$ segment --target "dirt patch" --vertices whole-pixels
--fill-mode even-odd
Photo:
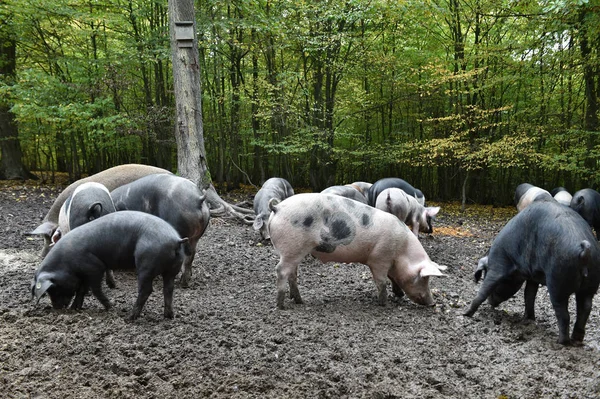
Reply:
[[[39,263],[40,241],[22,236],[39,224],[60,189],[14,185],[0,190],[2,244],[0,242],[0,391],[3,397],[78,398],[204,397],[217,398],[459,398],[595,398],[600,396],[600,296],[596,297],[583,347],[563,347],[557,344],[557,325],[545,288],[540,290],[536,304],[537,322],[522,324],[523,305],[522,292],[495,311],[485,303],[472,319],[460,315],[479,287],[471,280],[474,266],[513,211],[488,208],[460,215],[444,213],[444,209],[453,210],[455,205],[443,205],[437,221],[438,231],[432,236],[421,235],[421,242],[434,261],[448,266],[447,277],[432,281],[437,307],[423,308],[404,299],[391,298],[386,308],[376,305],[376,290],[366,265],[322,264],[307,258],[300,267],[299,285],[305,304],[298,306],[287,300],[288,310],[276,310],[274,268],[278,259],[270,243],[262,243],[251,227],[215,218],[200,242],[191,289],[175,288],[175,320],[163,320],[161,282],[156,280],[154,290],[139,320],[131,323],[124,320],[137,295],[134,273],[116,272],[117,288],[106,292],[115,308],[107,313],[94,297],[86,297],[83,311],[54,311],[45,297],[35,309],[30,294],[31,279]],[[570,312],[574,319],[574,302]]]

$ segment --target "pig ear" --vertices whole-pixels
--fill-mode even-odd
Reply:
[[[425,210],[426,210],[426,214],[431,217],[435,217],[439,212],[440,211],[440,207],[426,207]]]
[[[46,293],[48,289],[54,285],[51,279],[52,276],[48,273],[41,273],[35,282],[34,286],[32,290],[32,294],[36,299],[36,306],[38,303],[42,296]]]
[[[91,221],[100,217],[102,213],[103,208],[101,202],[97,202],[93,204],[88,208],[88,220]]]
[[[263,217],[257,216],[254,221],[253,226],[254,230],[259,230],[262,226],[264,222],[262,218]]]
[[[445,277],[446,275],[442,273],[437,264],[433,262],[429,262],[421,269],[419,274],[421,278],[433,276],[436,276]]]
[[[53,245],[57,243],[60,239],[62,236],[62,232],[59,226],[52,235],[51,240],[51,245]]]
[[[25,234],[27,235],[42,235],[46,236],[51,237],[54,232],[58,226],[57,224],[48,221],[46,222],[45,222],[39,226],[34,230],[28,233]]]

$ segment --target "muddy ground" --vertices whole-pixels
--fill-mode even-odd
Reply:
[[[269,243],[262,243],[252,228],[230,220],[214,219],[200,242],[195,264],[192,288],[175,287],[175,320],[163,320],[161,281],[155,281],[155,289],[139,320],[129,323],[125,318],[136,297],[135,275],[131,272],[116,272],[117,288],[106,292],[115,307],[107,313],[94,297],[86,297],[83,311],[53,310],[46,296],[35,309],[30,294],[31,279],[40,261],[41,241],[23,236],[38,225],[61,188],[11,183],[0,189],[0,397],[16,398],[376,398],[600,398],[600,296],[596,297],[583,347],[564,347],[557,344],[557,327],[546,289],[540,289],[536,304],[537,322],[522,324],[523,305],[522,292],[496,310],[484,304],[472,319],[460,315],[479,287],[471,280],[474,266],[513,210],[473,207],[465,214],[457,214],[456,207],[443,204],[435,235],[420,238],[432,260],[448,266],[448,277],[435,279],[431,284],[438,305],[434,308],[423,308],[404,299],[391,298],[386,308],[376,305],[376,290],[366,265],[321,264],[309,258],[300,267],[300,289],[306,304],[297,306],[288,300],[288,310],[275,309],[275,266],[278,259]],[[574,302],[570,310],[574,319]]]

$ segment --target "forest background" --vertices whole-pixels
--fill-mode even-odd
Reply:
[[[205,147],[213,181],[235,188],[242,183],[259,185],[270,176],[286,177],[294,186],[319,190],[331,185],[398,175],[425,191],[429,199],[456,200],[464,194],[468,202],[503,204],[511,201],[516,184],[529,182],[548,189],[563,185],[572,192],[583,187],[600,187],[599,95],[600,91],[600,0],[390,0],[344,1],[262,0],[198,0],[195,7],[200,57]],[[166,0],[3,0],[0,4],[0,141],[18,138],[24,166],[51,181],[56,171],[68,172],[72,180],[125,162],[147,163],[173,170],[176,163],[175,110]]]

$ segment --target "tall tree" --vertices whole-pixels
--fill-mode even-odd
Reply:
[[[20,143],[18,137],[18,131],[14,116],[10,109],[10,105],[4,100],[0,100],[0,179],[19,180],[17,179],[37,178],[27,170],[22,160],[22,153]],[[5,80],[5,84],[10,85],[15,78],[16,62],[16,42],[11,28],[10,19],[10,15],[4,15],[3,12],[0,16],[0,77]]]
[[[246,215],[254,211],[231,205],[222,200],[214,188],[208,167],[204,142],[204,134],[202,116],[200,69],[199,56],[193,0],[169,0],[169,11],[170,19],[169,23],[172,55],[174,88],[176,108],[176,122],[175,135],[177,143],[178,173],[195,183],[206,192],[212,214],[228,214],[244,219]]]

